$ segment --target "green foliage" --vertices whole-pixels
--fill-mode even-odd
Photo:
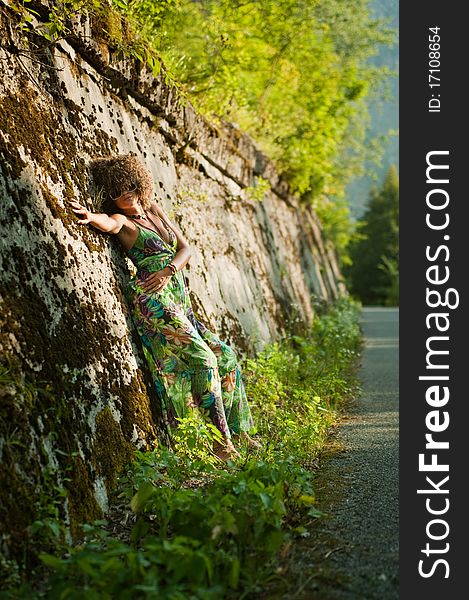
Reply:
[[[227,0],[160,0],[156,3],[152,0],[62,0],[50,6],[47,19],[37,27],[32,26],[33,17],[39,16],[27,0],[16,0],[9,4],[18,15],[20,32],[39,34],[50,45],[72,34],[77,17],[86,11],[97,25],[96,30],[109,44],[115,60],[131,57],[148,65],[156,78],[161,70],[160,55],[166,65],[164,79],[212,120],[231,121],[250,134],[273,160],[305,203],[310,203],[321,194],[340,197],[350,179],[361,174],[365,160],[379,159],[379,150],[374,146],[371,151],[363,144],[368,117],[366,98],[382,93],[391,74],[387,69],[375,67],[367,60],[377,53],[380,45],[393,43],[393,31],[387,28],[385,21],[372,18],[369,9],[369,0],[297,0],[232,2]],[[28,46],[37,46],[30,37],[24,36]]]
[[[98,0],[59,0],[48,7],[44,6],[41,14],[30,6],[31,0],[17,0],[9,3],[9,8],[16,14],[17,20],[15,28],[19,34],[23,45],[22,52],[30,52],[35,53],[40,49],[51,47],[62,39],[66,39],[74,34],[77,18],[82,14],[87,14],[91,17],[91,21],[100,25],[94,28],[95,36],[106,39],[112,48],[116,60],[121,60],[126,57],[133,58],[148,65],[156,78],[160,74],[161,68],[161,63],[154,49],[145,37],[140,34],[140,24],[133,19],[130,9],[131,0],[113,0],[114,9],[109,3]],[[175,86],[176,82],[170,78],[166,81]],[[125,32],[121,18],[125,14]],[[46,19],[44,11],[48,11]],[[37,26],[34,19],[38,21]]]
[[[8,542],[21,538],[22,563],[17,562],[17,556],[10,551],[10,559],[0,553],[0,590],[20,584],[26,572],[41,564],[38,558],[40,552],[54,552],[62,547],[66,539],[65,508],[67,493],[65,486],[69,481],[70,465],[59,464],[56,458],[59,454],[64,457],[73,456],[57,448],[58,433],[50,427],[48,411],[41,402],[44,398],[54,398],[54,413],[60,416],[61,404],[52,394],[52,386],[43,382],[35,383],[25,380],[18,365],[11,362],[0,364],[0,452],[1,457],[0,478],[2,485],[0,501],[0,537]],[[40,438],[34,436],[30,415],[40,415],[43,427]],[[28,597],[22,593],[17,597]],[[27,465],[28,470],[21,469]]]
[[[213,451],[213,446],[215,442],[221,443],[223,439],[219,430],[211,423],[205,422],[196,414],[179,420],[179,424],[173,436],[174,447],[177,454],[188,459],[192,462],[200,461],[203,465],[208,464],[214,465],[219,461]]]
[[[387,282],[384,289],[385,297],[385,304],[388,306],[395,306],[399,305],[399,268],[398,259],[387,256],[382,256],[382,263],[378,266],[385,274]]]
[[[270,185],[269,181],[261,177],[255,177],[253,185],[248,187],[244,188],[244,193],[249,200],[260,202],[264,200],[266,192],[270,190]]]
[[[350,372],[358,353],[361,336],[358,324],[358,305],[346,298],[339,300],[326,314],[316,317],[311,331],[302,336],[287,337],[280,342],[266,346],[255,360],[247,359],[246,368],[249,375],[249,387],[253,409],[258,430],[262,437],[269,441],[265,452],[271,457],[294,455],[302,464],[313,459],[322,445],[327,431],[335,416],[335,410],[342,399],[351,395],[354,390],[354,382]]]
[[[316,213],[320,220],[325,238],[332,243],[338,259],[340,267],[346,266],[351,264],[348,248],[355,235],[355,227],[351,220],[349,205],[345,199],[339,198],[333,201],[324,197],[313,203],[313,206]]]
[[[231,2],[227,0],[180,1],[153,6],[149,0],[135,0],[129,11],[142,23],[143,31],[196,107],[211,118],[234,122],[253,137],[286,175],[294,188],[308,202],[319,193],[340,195],[348,178],[357,173],[365,155],[363,123],[367,115],[365,99],[369,94],[378,92],[387,73],[370,65],[366,60],[376,53],[380,44],[391,43],[391,34],[383,22],[370,17],[367,0],[301,0]]]
[[[106,527],[107,521],[98,521],[83,526],[84,540],[79,546],[66,547],[62,556],[44,553],[39,556],[52,573],[47,583],[46,598],[88,598],[143,598],[152,597],[165,599],[184,598],[238,598],[239,591],[253,591],[273,573],[275,555],[296,533],[292,516],[295,511],[317,517],[317,512],[310,507],[313,501],[312,475],[292,460],[278,460],[274,463],[247,457],[242,466],[230,464],[223,468],[203,467],[162,448],[153,452],[137,453],[128,476],[121,481],[123,497],[131,495],[130,506],[137,517],[129,541],[125,543],[113,538]]]
[[[52,537],[55,542],[65,539],[65,527],[61,519],[63,511],[64,502],[67,496],[67,492],[63,485],[56,482],[59,478],[61,482],[70,481],[70,479],[61,477],[56,467],[47,467],[41,471],[41,480],[38,487],[38,494],[36,502],[37,512],[38,518],[30,525],[30,534],[36,541],[40,540],[43,543],[49,543]]]
[[[168,450],[162,449],[149,453],[138,453],[131,477],[125,481],[127,494],[130,488],[136,491],[130,503],[137,517],[129,543],[111,538],[104,521],[84,526],[85,539],[80,546],[68,548],[63,558],[45,552],[40,557],[53,573],[48,582],[47,598],[80,598],[85,591],[89,598],[218,598],[239,597],[237,590],[252,591],[272,574],[274,556],[285,543],[295,535],[294,523],[287,524],[287,516],[297,510],[312,516],[318,515],[310,506],[314,500],[310,473],[291,460],[279,460],[274,464],[253,458],[247,459],[241,467],[230,466],[218,469],[215,477],[210,467],[206,473],[197,467],[194,472],[201,480],[196,487],[193,479],[182,484],[178,468],[181,460]]]
[[[48,15],[48,21],[42,22],[40,13],[32,8],[31,4],[31,0],[15,0],[9,3],[9,8],[15,12],[18,18],[17,29],[22,35],[23,39],[32,50],[38,47],[37,43],[32,41],[27,34],[32,31],[43,38],[50,43],[54,43],[66,37],[72,33],[73,26],[72,19],[86,10],[93,12],[99,10],[102,3],[97,0],[60,0],[50,5]],[[33,21],[36,17],[40,23],[39,27],[33,26]]]
[[[396,167],[391,167],[388,172],[381,188],[371,192],[367,209],[362,219],[358,224],[357,229],[359,236],[350,246],[351,266],[346,269],[345,273],[349,281],[349,288],[363,303],[370,304],[397,305],[399,298],[399,183]]]
[[[314,505],[314,473],[309,467],[319,449],[339,403],[355,389],[352,369],[360,344],[357,304],[344,298],[328,310],[319,311],[313,327],[302,336],[294,335],[269,345],[254,359],[248,359],[243,367],[262,449],[254,451],[240,445],[241,459],[224,463],[214,459],[210,446],[219,434],[193,417],[182,420],[174,441],[175,451],[161,447],[151,452],[136,451],[134,459],[119,480],[118,495],[131,511],[133,526],[125,540],[116,537],[114,528],[105,520],[82,525],[83,537],[79,545],[63,547],[63,552],[41,552],[40,557],[51,576],[41,586],[42,592],[23,586],[15,597],[61,599],[114,599],[155,598],[166,600],[241,598],[258,591],[275,575],[277,555],[297,537],[305,532],[302,522],[322,516]]]

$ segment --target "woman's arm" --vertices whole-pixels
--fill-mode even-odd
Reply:
[[[72,200],[70,203],[74,212],[82,217],[77,223],[80,224],[89,224],[95,227],[100,231],[114,234],[119,232],[126,220],[125,216],[120,214],[108,215],[104,213],[94,213],[81,206],[78,202]]]
[[[178,242],[177,246],[178,250],[172,261],[179,271],[188,263],[192,255],[190,247],[185,237],[178,227],[172,223],[166,214],[160,206],[153,201],[151,204],[151,210],[168,224],[174,232]]]
[[[175,234],[177,239],[177,251],[171,261],[179,272],[187,263],[191,257],[191,251],[187,241],[182,233],[170,220],[163,210],[154,202],[152,202],[150,209],[156,216],[165,221]],[[162,269],[152,273],[142,281],[139,282],[146,293],[161,292],[172,278],[173,274],[170,268],[166,266]]]

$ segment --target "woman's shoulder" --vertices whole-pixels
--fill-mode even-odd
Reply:
[[[136,224],[133,220],[128,218],[127,216],[120,213],[114,213],[108,216],[112,219],[120,226],[119,233],[126,232],[126,233],[130,232],[134,232],[138,230],[138,228]]]
[[[109,215],[111,219],[112,219],[118,223],[124,225],[128,226],[132,228],[135,228],[136,226],[133,220],[130,219],[125,215],[121,213],[113,213]]]

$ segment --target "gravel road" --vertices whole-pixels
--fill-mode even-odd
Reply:
[[[336,428],[322,461],[316,487],[318,506],[327,516],[317,520],[310,537],[303,547],[302,561],[303,567],[298,587],[282,598],[301,600],[392,600],[399,598],[398,581],[398,455],[398,309],[384,308],[364,308],[362,318],[365,341],[360,374],[363,392],[360,398],[351,405]]]

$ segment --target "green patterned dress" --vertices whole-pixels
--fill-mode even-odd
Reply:
[[[135,245],[126,253],[138,270],[130,280],[126,290],[133,320],[142,341],[144,353],[151,371],[156,391],[161,402],[164,417],[170,426],[177,426],[177,418],[188,416],[195,408],[216,426],[224,436],[250,430],[253,425],[242,376],[235,351],[220,339],[195,317],[191,304],[187,280],[182,270],[177,272],[160,292],[146,293],[140,285],[151,273],[162,269],[172,260],[177,251],[177,239],[173,231],[165,224],[169,237],[168,243],[154,231],[135,221],[138,226],[138,234]]]

